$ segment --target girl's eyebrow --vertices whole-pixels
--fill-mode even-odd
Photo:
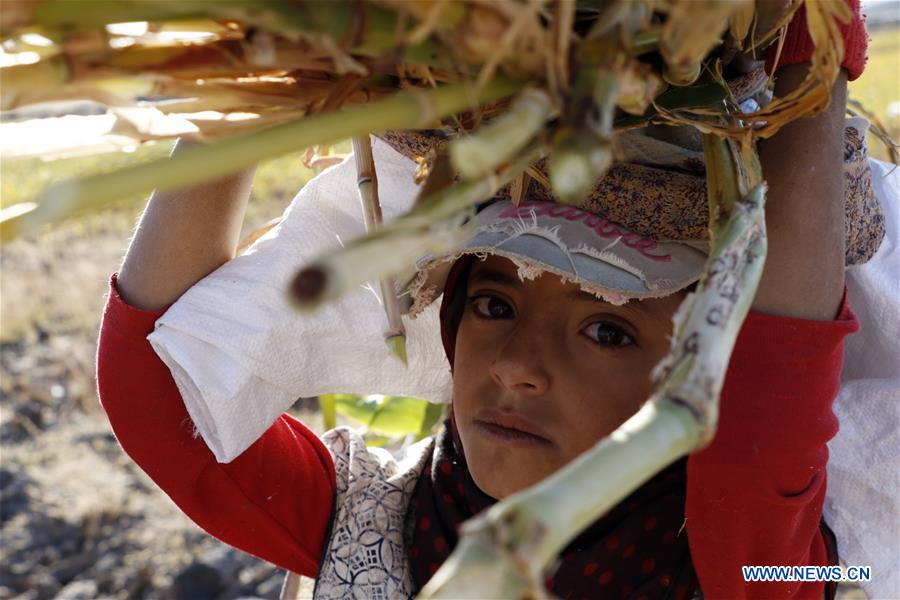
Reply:
[[[636,300],[620,305],[611,304],[589,292],[579,289],[570,291],[566,294],[574,300],[578,300],[582,302],[590,302],[626,311],[634,314],[659,320],[661,318],[646,303]],[[488,282],[517,288],[522,287],[522,282],[518,277],[504,273],[490,267],[481,267],[469,276],[469,284]]]
[[[489,267],[482,267],[470,276],[469,283],[482,282],[491,282],[512,287],[520,287],[521,282],[517,277],[513,277]]]
[[[639,301],[634,301],[620,306],[612,305],[591,293],[581,289],[576,290],[570,290],[566,295],[574,300],[606,305],[650,316],[655,316],[652,311],[643,303]],[[515,288],[521,287],[521,282],[518,278],[496,270],[489,267],[483,267],[472,273],[469,279],[469,283],[490,282]]]
[[[593,303],[624,310],[647,316],[654,316],[652,310],[648,308],[646,304],[640,301],[635,299],[624,304],[620,305],[614,305],[598,297],[591,293],[581,289],[576,290],[570,290],[566,295],[574,300]]]

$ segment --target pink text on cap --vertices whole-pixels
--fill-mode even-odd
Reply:
[[[663,255],[649,253],[659,247],[656,240],[648,239],[626,229],[619,225],[604,218],[573,206],[549,202],[535,201],[525,201],[517,206],[513,205],[504,210],[498,217],[502,219],[509,218],[548,217],[562,219],[572,222],[581,221],[583,225],[604,239],[616,237],[620,238],[623,244],[635,250],[648,259],[660,262],[671,262],[671,256],[667,254]]]

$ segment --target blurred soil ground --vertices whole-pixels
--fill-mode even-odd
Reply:
[[[111,209],[5,245],[0,256],[0,493],[0,598],[30,599],[158,598],[192,600],[277,597],[284,571],[231,548],[199,530],[120,449],[98,404],[94,378],[96,340],[109,277],[118,267],[144,203],[141,198],[125,201]],[[24,199],[56,179],[110,169],[124,161],[122,155],[102,155],[43,162],[36,158],[2,162],[2,190],[5,205]],[[242,235],[248,234],[281,212],[313,173],[301,165],[301,156],[295,154],[260,166]],[[142,148],[124,158],[129,162],[163,156],[170,147],[162,145]],[[322,420],[308,410],[301,417],[316,429]]]

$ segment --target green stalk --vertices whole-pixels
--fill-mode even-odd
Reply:
[[[634,55],[640,55],[657,50],[659,46],[660,34],[659,30],[654,29],[637,32],[631,39],[631,50]]]
[[[426,224],[445,219],[460,211],[488,198],[545,155],[546,150],[544,146],[536,144],[498,173],[492,173],[480,180],[466,181],[436,192],[421,200],[408,214],[391,224],[391,228],[407,227]]]
[[[469,228],[459,227],[452,223],[438,231],[427,228],[397,231],[390,235],[372,235],[361,238],[363,243],[351,243],[320,258],[301,270],[295,278],[290,289],[290,296],[295,307],[302,311],[311,311],[372,280],[409,272],[414,269],[416,258],[429,253],[442,253],[460,245],[472,234]]]
[[[323,419],[324,430],[328,431],[335,428],[337,426],[336,419],[336,402],[334,394],[324,394],[319,396],[319,404]]]
[[[495,101],[516,92],[523,84],[498,77],[481,89],[465,82],[424,91],[414,90],[400,92],[389,98],[337,111],[310,116],[285,124],[232,137],[212,145],[192,147],[175,157],[158,160],[109,173],[61,183],[50,187],[41,196],[36,210],[0,222],[0,237],[6,242],[21,234],[30,232],[45,224],[59,220],[86,209],[96,209],[122,197],[147,193],[154,189],[165,191],[183,188],[233,173],[258,162],[319,144],[325,145],[373,131],[420,128],[444,116],[471,108],[483,102]]]
[[[642,116],[628,115],[620,117],[613,122],[616,129],[625,129],[643,126],[649,124],[650,119],[657,114],[656,106],[671,111],[692,108],[696,108],[720,105],[727,97],[727,90],[716,83],[699,83],[689,87],[675,87],[665,91],[654,100],[654,107],[650,108]]]
[[[205,18],[220,20],[233,20],[263,30],[281,34],[295,40],[305,36],[328,37],[337,45],[350,45],[342,49],[348,52],[376,57],[396,49],[396,32],[402,18],[396,13],[371,2],[351,3],[317,0],[294,2],[279,0],[230,0],[217,2],[208,0],[170,0],[158,2],[145,0],[48,0],[35,6],[32,15],[35,23],[52,27],[89,29],[121,22],[187,20]],[[433,43],[428,39],[401,49],[404,59],[422,64],[437,65],[441,54]]]
[[[401,361],[405,367],[408,367],[408,356],[407,354],[405,328],[404,333],[389,335],[385,338],[385,343],[392,355],[396,356]],[[382,285],[381,290],[383,298],[386,291],[385,287]]]
[[[523,492],[511,496],[462,526],[462,537],[456,551],[421,592],[419,598],[522,598],[543,595],[543,566],[551,563],[575,533],[585,528],[660,470],[696,446],[698,427],[693,413],[685,406],[666,399],[654,399],[647,403],[615,432],[551,477]],[[477,589],[472,586],[473,579],[479,582]],[[506,565],[501,573],[497,565]]]
[[[448,251],[462,244],[471,234],[471,221],[466,228],[458,227],[466,216],[466,209],[478,202],[489,198],[543,155],[541,146],[532,149],[502,171],[480,180],[463,181],[429,196],[405,215],[377,230],[350,242],[341,248],[335,249],[321,255],[298,273],[290,289],[292,301],[298,310],[311,311],[368,281],[414,270],[416,259],[430,252],[437,253]]]
[[[704,59],[715,46],[720,43],[722,35],[728,27],[730,15],[752,0],[680,0],[671,7],[668,19],[662,29],[660,37],[660,50],[667,67],[664,71],[664,78],[674,85],[690,85],[699,77]]]
[[[436,190],[424,197],[420,196],[417,202],[409,212],[365,238],[358,239],[359,244],[383,236],[387,236],[403,230],[416,230],[453,217],[475,204],[490,197],[537,161],[545,156],[546,148],[540,145],[535,145],[497,173],[492,173],[481,179],[461,182]]]
[[[371,233],[382,225],[382,213],[378,195],[377,172],[371,145],[370,136],[353,137],[352,143],[357,172],[357,180],[366,232]],[[393,278],[386,277],[379,280],[379,284],[383,307],[387,316],[388,328],[385,334],[385,342],[392,354],[402,361],[404,366],[408,366],[406,347],[406,333],[402,318]]]
[[[32,10],[33,24],[70,29],[84,29],[101,27],[112,23],[146,21],[164,21],[202,18],[206,13],[213,17],[222,3],[210,3],[199,0],[185,0],[178,2],[149,2],[137,0],[45,0],[36,4]]]
[[[1,68],[0,75],[3,84],[0,90],[0,110],[8,110],[16,108],[19,104],[21,96],[26,94],[44,89],[52,89],[67,82],[69,77],[69,69],[63,57],[57,56],[31,64],[17,65]]]
[[[611,147],[586,139],[582,136],[576,136],[562,143],[554,151],[549,160],[549,176],[554,195],[563,203],[576,204],[586,198],[597,181],[614,162]]]
[[[684,87],[689,86],[695,82],[699,77],[702,71],[702,61],[700,61],[685,66],[677,65],[666,65],[663,71],[663,79],[674,86]]]
[[[450,143],[448,151],[454,169],[464,177],[469,179],[483,177],[518,154],[537,134],[543,127],[550,115],[552,104],[550,97],[542,90],[530,88],[523,91],[507,111],[471,135],[459,138]]]
[[[671,353],[653,373],[664,378],[648,402],[633,417],[583,455],[533,487],[509,497],[462,527],[462,538],[452,555],[424,588],[419,598],[547,597],[542,585],[543,571],[572,538],[670,462],[706,444],[714,437],[719,395],[734,344],[761,277],[766,250],[764,215],[764,185],[758,184],[744,199],[710,192],[710,204],[731,206],[727,219],[712,223],[712,249],[697,293],[689,296],[675,317],[676,327]],[[706,143],[708,169],[722,168],[730,160],[735,169],[717,174],[718,188],[728,195],[752,183],[757,174],[755,154],[741,156],[732,145]],[[711,214],[720,215],[720,207],[711,207]]]
[[[600,441],[590,455],[584,455],[573,461],[569,475],[571,487],[567,484],[565,495],[561,498],[558,490],[545,480],[533,488],[534,495],[528,505],[537,514],[547,514],[556,511],[569,514],[573,525],[580,532],[659,471],[694,448],[698,441],[698,429],[695,417],[689,408],[668,398],[656,397],[647,402],[639,411],[611,435]],[[550,527],[536,550],[541,561],[547,565],[568,544],[570,537],[564,530]],[[597,464],[602,456],[605,464],[602,471],[604,477],[597,477]],[[580,498],[593,498],[594,502],[587,506]],[[620,490],[618,494],[608,494],[610,488]]]
[[[578,87],[584,89],[596,114],[584,119],[585,123],[576,123],[568,137],[558,144],[550,158],[549,165],[549,176],[554,195],[564,203],[571,204],[578,203],[588,196],[599,178],[604,175],[613,162],[613,155],[610,142],[613,134],[613,119],[620,88],[619,77],[608,69],[592,69],[582,70]]]
[[[734,209],[728,219],[712,227],[712,247],[700,288],[702,296],[682,308],[676,316],[676,336],[672,352],[657,368],[657,373],[676,373],[686,368],[689,374],[683,379],[670,380],[662,386],[668,396],[691,407],[700,425],[700,447],[714,438],[718,412],[718,399],[736,338],[752,303],[764,264],[767,246],[763,209],[766,186],[758,184],[743,201],[734,203]]]
[[[707,187],[710,228],[720,223],[722,219],[733,211],[735,198],[739,197],[739,188],[736,178],[730,174],[737,172],[734,157],[729,150],[727,140],[711,135],[704,135],[702,139],[704,148],[704,154],[710,161],[707,165]]]

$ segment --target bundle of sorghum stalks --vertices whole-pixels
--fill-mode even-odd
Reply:
[[[424,132],[405,148],[421,152],[422,172],[449,172],[474,191],[439,214],[456,212],[502,181],[518,183],[531,176],[561,201],[577,202],[616,159],[616,131],[656,123],[688,125],[734,139],[769,136],[788,121],[823,109],[844,52],[837,23],[851,18],[845,3],[814,0],[792,3],[779,0],[367,0],[180,0],[174,3],[145,0],[5,0],[2,9],[2,109],[7,110],[47,100],[85,98],[118,108],[156,97],[155,109],[192,121],[209,146],[179,160],[48,191],[40,203],[3,220],[6,238],[89,204],[97,205],[127,193],[187,185],[284,152],[388,130]],[[778,42],[780,33],[800,4],[806,4],[810,32],[816,48],[808,81],[788,97],[745,105],[739,103],[741,89],[758,84],[760,71],[747,68],[766,46]],[[141,142],[171,135],[134,126],[128,132]],[[446,157],[450,169],[434,169]],[[546,156],[541,169],[532,166]]]
[[[387,298],[391,275],[409,272],[416,255],[457,245],[464,235],[460,227],[475,204],[502,191],[518,202],[528,193],[578,205],[621,155],[616,134],[652,125],[690,126],[750,152],[753,138],[770,136],[788,121],[824,109],[844,52],[839,24],[852,17],[845,2],[816,0],[321,0],[5,0],[0,14],[2,110],[60,99],[89,99],[107,105],[124,123],[115,130],[142,142],[179,135],[132,119],[124,108],[141,103],[193,125],[192,136],[206,142],[168,159],[55,185],[34,202],[9,207],[0,214],[0,234],[5,242],[37,227],[133,194],[184,187],[234,172],[259,160],[352,138],[360,172],[374,174],[368,134],[380,135],[420,164],[418,176],[427,180],[411,213],[328,255],[298,275],[291,295],[301,309],[314,307],[367,280],[380,279]],[[779,43],[788,22],[802,4],[815,49],[807,81],[786,97],[773,99],[759,59],[766,48]],[[368,230],[379,226],[377,190],[361,176],[361,196]],[[386,303],[393,329],[403,331],[392,298]],[[706,206],[699,206],[698,224],[707,226]],[[626,208],[614,218],[632,227]]]

